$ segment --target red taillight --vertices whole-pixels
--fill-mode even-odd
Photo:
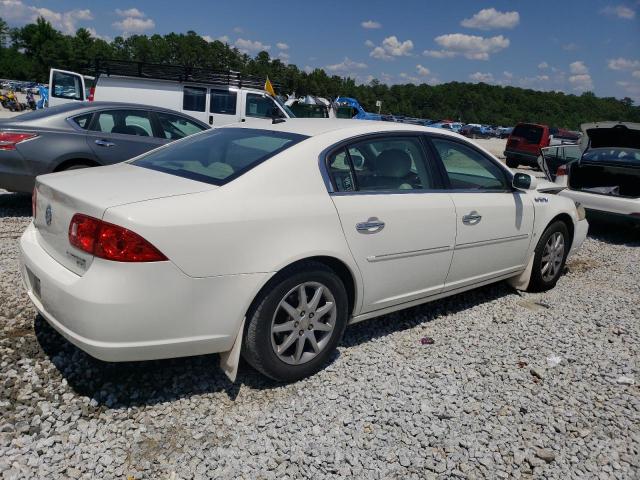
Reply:
[[[96,87],[91,87],[89,92],[88,101],[92,102],[93,100],[94,102],[95,88]]]
[[[125,228],[105,222],[96,218],[81,214],[75,214],[71,221],[68,234],[70,243],[77,248],[104,259],[123,262],[147,262],[164,261],[168,259],[151,244],[139,235]]]
[[[32,215],[34,219],[35,219],[37,211],[37,189],[35,186],[32,193]]]
[[[15,150],[17,144],[26,140],[36,137],[37,135],[32,133],[10,132],[0,132],[0,150]]]
[[[560,165],[557,170],[556,173],[556,177],[564,176],[567,175],[567,166],[565,165]]]

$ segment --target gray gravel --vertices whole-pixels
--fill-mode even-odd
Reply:
[[[17,239],[29,220],[29,198],[0,193],[0,477],[7,479],[40,478],[264,478],[538,478],[640,478],[640,235],[636,229],[613,234],[616,229],[603,225],[587,240],[581,252],[569,262],[568,271],[552,292],[519,295],[503,283],[350,327],[332,363],[312,378],[290,385],[274,384],[242,365],[237,384],[230,384],[218,369],[216,355],[134,364],[105,364],[87,356],[52,331],[29,304],[18,274]],[[424,336],[433,337],[435,344],[421,344]]]

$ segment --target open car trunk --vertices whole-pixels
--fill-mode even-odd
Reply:
[[[601,165],[576,162],[570,164],[569,179],[569,188],[573,190],[578,190],[590,193],[631,198],[636,198],[640,197],[640,167],[621,166],[613,165]]]

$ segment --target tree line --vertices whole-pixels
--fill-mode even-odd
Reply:
[[[544,92],[509,86],[452,82],[436,85],[420,84],[386,85],[375,79],[367,84],[358,84],[352,78],[329,74],[320,67],[308,73],[291,64],[287,64],[263,51],[253,57],[219,40],[207,41],[195,32],[146,35],[119,36],[111,41],[96,38],[85,28],[78,29],[75,35],[66,35],[57,30],[45,19],[39,17],[36,22],[17,28],[9,28],[6,22],[0,19],[0,78],[47,82],[50,67],[89,72],[96,58],[141,61],[209,68],[217,70],[235,70],[245,74],[268,77],[279,85],[279,93],[302,95],[308,94],[330,98],[345,96],[356,97],[367,111],[376,111],[375,101],[382,100],[383,113],[433,119],[452,119],[470,123],[484,123],[498,125],[513,125],[520,121],[542,123],[554,126],[576,129],[583,122],[603,120],[640,121],[640,108],[629,98],[597,97],[591,92],[585,92],[578,96],[561,92]]]

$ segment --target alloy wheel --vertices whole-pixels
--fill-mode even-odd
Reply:
[[[549,238],[545,244],[541,260],[541,274],[544,281],[549,282],[553,280],[559,271],[561,265],[564,258],[565,246],[564,237],[561,232],[554,232]]]
[[[318,282],[305,282],[291,289],[278,304],[271,323],[271,342],[273,350],[279,359],[290,365],[298,365],[309,362],[319,354],[326,346],[331,338],[336,324],[337,312],[335,299],[329,288]]]

